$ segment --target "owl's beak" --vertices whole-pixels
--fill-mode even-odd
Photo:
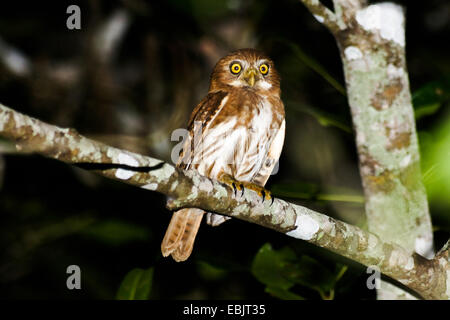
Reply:
[[[243,76],[244,80],[248,83],[250,87],[253,87],[256,81],[257,71],[253,68],[248,68],[245,72]]]

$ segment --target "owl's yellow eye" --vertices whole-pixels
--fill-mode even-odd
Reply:
[[[261,64],[259,68],[259,69],[261,73],[261,74],[266,75],[268,73],[269,69],[269,68],[267,64]]]
[[[237,74],[241,72],[242,68],[240,64],[238,63],[233,63],[232,65],[231,63],[230,70],[233,74]]]

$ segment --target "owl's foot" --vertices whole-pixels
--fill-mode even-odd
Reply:
[[[248,182],[242,182],[235,179],[230,175],[226,174],[223,174],[219,176],[218,180],[233,189],[236,197],[237,191],[241,192],[241,197],[243,196],[245,188],[246,189],[247,189],[255,191],[262,199],[262,201],[267,200],[271,200],[273,204],[273,198],[271,195],[270,191],[256,184]]]
[[[256,184],[248,182],[243,182],[244,189],[247,189],[255,191],[262,199],[263,201],[266,200],[271,200],[273,204],[273,198],[270,191]]]
[[[228,174],[221,174],[218,178],[219,181],[233,189],[234,191],[235,196],[236,196],[238,191],[241,192],[240,196],[242,197],[244,193],[244,187],[242,182],[238,181]]]

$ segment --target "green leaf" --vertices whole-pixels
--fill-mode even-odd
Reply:
[[[426,116],[431,115],[438,111],[440,108],[442,104],[443,103],[431,103],[433,104],[426,105],[422,105],[419,107],[415,108],[415,116],[416,120],[420,119]]]
[[[269,293],[271,295],[280,299],[287,300],[304,300],[304,298],[303,297],[288,290],[285,290],[281,288],[277,287],[271,287],[269,286],[265,288],[265,292]]]
[[[295,260],[295,253],[290,248],[286,247],[277,251],[273,249],[270,243],[267,243],[261,247],[254,259],[252,265],[252,274],[261,282],[272,288],[277,287],[286,290],[293,286],[295,284],[283,274],[283,270],[286,264]]]
[[[439,207],[445,212],[450,208],[450,160],[450,114],[447,114],[447,116],[442,118],[441,122],[431,133],[431,137],[425,146],[421,143],[422,152],[423,178],[426,187],[430,202]],[[446,219],[448,221],[448,214]]]
[[[289,272],[289,278],[294,282],[303,286],[317,290],[319,292],[327,292],[333,289],[335,285],[336,276],[329,270],[316,260],[311,257],[303,255],[298,259],[298,262],[291,266],[286,272]]]
[[[430,82],[419,89],[415,91],[412,98],[415,111],[415,118],[419,119],[425,116],[434,114],[436,112],[442,107],[442,105],[450,100],[450,77],[448,76],[436,81]]]
[[[227,270],[224,269],[216,266],[208,262],[204,261],[198,261],[197,264],[197,270],[201,277],[205,279],[206,280],[210,281],[222,279],[227,275]]]
[[[295,285],[298,285],[312,289],[319,293],[323,299],[329,299],[334,297],[334,289],[337,282],[347,270],[347,266],[338,265],[332,270],[324,266],[322,263],[311,257],[306,255],[297,256],[291,248],[285,247],[279,250],[274,250],[270,244],[267,243],[263,245],[254,258],[252,266],[252,273],[259,281],[266,285],[265,291],[276,297],[283,299],[303,299],[303,297],[291,291]]]
[[[154,269],[153,267],[146,270],[138,268],[131,270],[125,277],[120,286],[116,296],[116,300],[148,300],[151,292],[153,277]]]

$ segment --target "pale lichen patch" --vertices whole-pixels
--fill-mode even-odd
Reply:
[[[311,240],[320,228],[318,222],[313,218],[308,215],[304,214],[299,214],[297,217],[296,222],[295,224],[297,228],[293,230],[286,233],[289,236],[300,239],[305,240]]]
[[[400,167],[404,168],[408,166],[410,164],[411,160],[411,156],[412,155],[408,154],[400,161]]]
[[[199,189],[201,190],[209,193],[210,192],[213,190],[213,186],[212,182],[208,179],[202,179],[199,184]]]
[[[131,178],[135,173],[136,172],[129,170],[120,168],[116,170],[115,176],[119,179],[123,180],[127,180]]]
[[[446,273],[446,294],[448,299],[450,299],[450,270],[447,270]]]
[[[324,21],[324,17],[323,17],[319,15],[313,15],[316,19],[318,22],[323,23]]]
[[[231,213],[234,215],[246,213],[246,212],[248,208],[248,206],[244,204],[242,204],[234,208],[233,212]]]
[[[15,123],[15,127],[18,128],[28,125],[32,125],[31,124],[29,120],[31,120],[29,118],[25,117],[21,114],[19,113],[15,113],[15,111],[12,115]],[[35,132],[35,130],[32,131]]]
[[[227,197],[228,193],[226,188],[223,186],[219,184],[216,184],[215,186],[216,192],[214,193],[214,197],[218,198],[218,199],[222,198]]]
[[[72,149],[78,149],[78,152],[77,157],[80,158],[88,158],[96,160],[101,160],[101,152],[98,152],[97,148],[90,142],[86,139],[82,139],[78,142],[71,139],[69,141],[69,147]]]
[[[335,233],[335,225],[334,223],[329,220],[331,219],[325,219],[325,221],[321,224],[321,228],[325,233],[330,234],[331,234]]]
[[[402,260],[403,256],[397,252],[399,251],[393,250],[390,255],[389,260],[389,265],[390,263],[391,267],[395,267],[404,264]]]
[[[159,184],[153,183],[148,183],[150,184],[143,185],[142,188],[145,189],[153,191],[157,189],[158,185]]]
[[[387,68],[387,72],[388,78],[392,80],[392,79],[397,78],[402,78],[404,75],[404,69],[402,68],[398,68],[393,65],[394,64],[389,64]]]
[[[414,261],[413,257],[409,257],[407,262],[404,267],[407,270],[412,270],[414,267]]]
[[[433,257],[434,255],[432,237],[418,236],[415,240],[415,251],[419,254],[428,259]]]
[[[333,226],[329,234],[331,237],[335,237],[336,235],[336,228],[334,224],[333,225]]]
[[[114,163],[118,161],[117,158],[119,152],[120,151],[114,148],[108,148],[106,154],[109,159]]]
[[[117,159],[120,164],[122,164],[134,167],[140,166],[137,160],[131,156],[123,152],[119,154]]]
[[[348,46],[344,51],[345,58],[350,61],[355,60],[361,59],[363,56],[362,52],[361,51],[358,47],[352,46]]]
[[[193,171],[191,170],[192,175],[191,176],[192,181],[195,186],[199,186],[199,185],[201,181],[201,176],[197,174]]]
[[[284,201],[277,198],[274,202],[270,211],[271,213],[276,215],[280,217],[279,220],[281,221],[280,226],[282,229],[291,230],[295,228],[296,219],[297,215],[296,211],[291,205]]]
[[[0,130],[4,130],[5,126],[5,125],[9,120],[9,118],[11,117],[7,116],[7,111],[2,110],[0,109],[0,115],[1,113],[0,120]],[[8,110],[9,109],[0,103],[0,108],[4,109]]]
[[[372,250],[376,247],[378,243],[378,238],[373,235],[369,235],[368,242],[368,249]]]
[[[170,188],[170,191],[173,192],[176,188],[178,185],[178,181],[174,181],[174,184],[173,182]]]
[[[366,143],[366,138],[365,134],[361,131],[362,132],[357,132],[356,139],[357,139],[357,143],[360,145],[362,145]]]
[[[165,164],[159,169],[153,171],[155,176],[159,182],[168,180],[173,174],[175,172],[175,168],[170,165]]]
[[[393,41],[401,46],[405,46],[404,23],[404,19],[403,10],[401,6],[391,3],[382,3],[371,5],[360,10],[356,14],[356,21],[366,30],[372,32],[378,31],[380,36],[385,39]]]
[[[368,239],[366,238],[364,233],[360,230],[357,233],[357,250],[360,251],[364,251],[367,249],[368,245]]]
[[[131,167],[135,167],[139,166],[139,164],[137,160],[131,156],[123,152],[120,152],[117,156],[117,160],[116,160],[119,164],[126,165]],[[121,168],[120,168],[116,170],[115,176],[120,179],[125,180],[127,180],[131,178],[136,172],[135,171]]]
[[[43,132],[45,137],[47,141],[52,142],[54,140],[55,136],[55,130],[52,128],[47,127],[49,126],[44,126],[43,128]]]

